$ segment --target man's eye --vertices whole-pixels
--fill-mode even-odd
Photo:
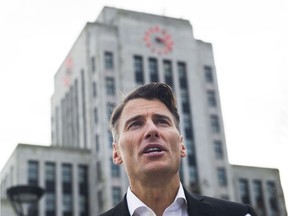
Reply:
[[[142,124],[143,123],[139,121],[136,121],[132,122],[132,123],[128,125],[128,129],[129,129],[141,126]]]
[[[158,124],[169,125],[169,121],[165,119],[157,119],[156,122]]]

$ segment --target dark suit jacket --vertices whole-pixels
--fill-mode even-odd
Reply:
[[[197,195],[190,193],[184,189],[188,205],[188,215],[191,216],[244,216],[249,213],[252,216],[256,216],[256,214],[252,207],[249,206],[249,205],[232,202],[215,198]],[[98,216],[130,216],[127,203],[126,196],[113,208],[103,213]]]

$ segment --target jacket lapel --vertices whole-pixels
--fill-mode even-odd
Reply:
[[[113,216],[130,216],[129,210],[128,208],[126,194],[125,195],[121,201],[112,209],[112,212],[106,216],[110,215]]]
[[[199,196],[200,195],[195,195],[189,192],[184,188],[185,195],[187,200],[188,208],[188,212],[189,216],[209,216],[210,214],[210,208],[212,208],[208,205],[203,203],[203,197]]]
[[[195,195],[189,192],[184,188],[184,192],[187,200],[188,206],[188,215],[191,216],[210,216],[210,212],[209,214],[211,207],[208,205],[203,203],[203,197],[198,195]],[[125,195],[118,205],[112,210],[114,210],[112,215],[115,216],[120,216],[118,215],[125,216],[130,216],[129,210],[128,208],[126,195]]]

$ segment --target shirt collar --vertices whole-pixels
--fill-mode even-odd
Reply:
[[[146,208],[152,211],[149,207],[144,204],[131,190],[129,186],[127,192],[127,202],[130,215],[134,215],[133,214],[136,210],[140,208],[141,210],[144,206],[145,210]],[[181,205],[181,203],[185,203],[186,206],[187,204],[187,202],[182,184],[180,181],[180,185],[176,196],[173,202],[167,209],[167,210],[173,208],[173,210],[177,206]],[[178,205],[176,204],[177,202],[178,204]]]

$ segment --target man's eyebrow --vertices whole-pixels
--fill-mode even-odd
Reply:
[[[132,122],[136,120],[138,120],[144,118],[145,115],[140,114],[135,116],[134,116],[130,118],[124,122],[124,128],[128,128],[126,127]],[[172,120],[168,115],[158,114],[160,113],[155,113],[152,118],[158,118],[165,119],[170,122],[173,122],[173,118]]]
[[[141,115],[138,115],[134,116],[130,118],[126,121],[124,123],[124,128],[126,128],[128,124],[129,124],[134,121],[138,119],[143,118],[143,116]]]
[[[174,120],[172,119],[167,115],[160,114],[156,113],[158,114],[154,114],[155,117],[165,119],[170,121]]]

